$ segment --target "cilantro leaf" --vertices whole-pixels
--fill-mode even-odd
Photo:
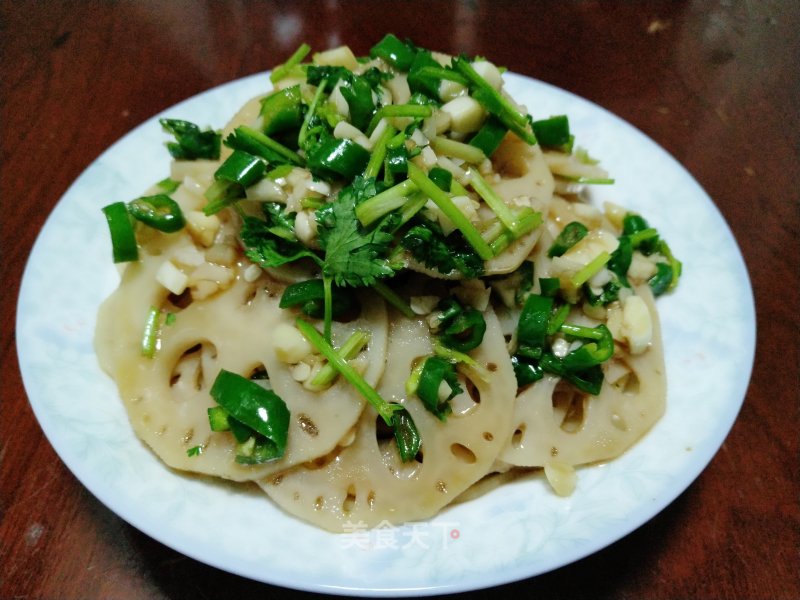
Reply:
[[[340,286],[362,287],[370,286],[378,279],[392,276],[394,272],[387,257],[394,237],[391,232],[380,226],[368,231],[361,226],[355,214],[355,206],[360,202],[376,194],[378,190],[378,186],[374,178],[356,177],[351,185],[342,189],[335,200],[317,211],[319,242],[325,253],[323,268],[324,273],[329,276]]]
[[[197,125],[191,122],[177,119],[160,119],[159,122],[164,130],[174,136],[176,141],[167,143],[167,147],[171,156],[177,160],[218,159],[220,155],[221,139],[221,134],[211,130],[201,131]]]
[[[444,235],[439,224],[419,216],[419,223],[413,226],[401,239],[401,245],[411,252],[412,256],[427,267],[435,269],[444,274],[459,272],[468,278],[482,277],[484,270],[484,265],[483,261],[470,245],[466,243],[460,232],[456,230],[448,236]]]
[[[342,66],[320,65],[309,65],[306,69],[306,82],[310,85],[319,86],[322,81],[327,81],[331,88],[341,79],[346,82],[353,81],[354,73],[348,69]]]
[[[321,265],[319,257],[304,245],[295,237],[294,230],[293,214],[284,212],[279,203],[264,203],[265,220],[250,216],[245,216],[240,234],[246,256],[253,262],[263,268],[274,267],[293,262],[302,258],[310,258]]]

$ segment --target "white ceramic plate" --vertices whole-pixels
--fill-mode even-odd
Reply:
[[[24,275],[19,299],[17,339],[21,370],[32,407],[48,439],[69,468],[111,510],[148,535],[195,559],[250,578],[292,588],[353,595],[423,595],[487,587],[540,574],[584,557],[621,538],[657,514],[693,481],[720,447],[743,402],[752,367],[755,333],[754,307],[748,275],[733,236],[712,202],[692,177],[658,145],[630,125],[592,103],[533,79],[507,74],[507,89],[538,118],[567,113],[579,145],[588,148],[616,178],[616,185],[595,188],[597,201],[610,200],[640,212],[660,231],[685,266],[678,291],[659,300],[665,342],[669,389],[667,413],[649,434],[628,453],[607,465],[580,470],[577,491],[568,499],[557,498],[541,479],[515,483],[474,501],[448,509],[433,521],[332,536],[285,515],[260,493],[170,471],[134,436],[113,382],[98,367],[92,344],[97,307],[118,282],[101,207],[111,202],[136,198],[147,186],[169,175],[165,138],[155,118],[139,126],[102,154],[76,181],[53,210],[34,247]],[[242,103],[270,87],[266,73],[217,87],[159,114],[220,128]]]

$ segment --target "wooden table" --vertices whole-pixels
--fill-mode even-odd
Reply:
[[[798,135],[800,131],[800,3],[794,2],[516,2],[510,1],[296,2],[15,2],[3,1],[0,21],[2,113],[2,202],[0,262],[1,349],[4,376],[0,420],[0,598],[300,597],[304,594],[260,584],[219,571],[185,557],[140,533],[109,511],[76,481],[44,438],[26,399],[15,356],[15,306],[25,260],[44,220],[67,187],[104,149],[141,121],[191,95],[224,82],[272,67],[305,40],[317,50],[345,42],[361,55],[388,30],[444,52],[489,56],[497,63],[571,91],[604,106],[655,139],[687,167],[714,200],[738,239],[752,279],[758,311],[757,358],[744,406],[725,444],[703,474],[669,507],[637,531],[595,555],[540,577],[468,595],[473,597],[596,598],[800,598],[798,463],[800,216]]]

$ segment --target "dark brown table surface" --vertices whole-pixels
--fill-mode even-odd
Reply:
[[[3,0],[0,18],[2,173],[0,232],[2,392],[0,424],[0,598],[293,598],[308,595],[246,580],[186,558],[134,529],[98,502],[61,463],[34,419],[19,373],[15,347],[15,307],[25,261],[44,219],[73,180],[106,148],[134,126],[184,98],[227,81],[271,68],[305,40],[317,50],[345,42],[361,55],[387,31],[441,51],[487,56],[512,70],[552,83],[600,104],[650,135],[687,167],[717,204],[736,236],[749,269],[757,305],[757,347],[753,375],[742,410],[725,444],[701,476],[663,512],[633,533],[593,556],[539,577],[469,594],[474,597],[593,598],[800,598],[798,479],[800,216],[798,135],[800,128],[800,3],[794,1],[532,2],[493,1],[381,2],[159,2],[17,2]]]

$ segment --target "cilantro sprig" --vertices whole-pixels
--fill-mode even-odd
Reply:
[[[177,160],[218,159],[220,155],[221,139],[221,134],[211,130],[202,131],[197,125],[189,121],[174,119],[159,119],[159,122],[164,130],[175,137],[175,141],[166,143],[170,155]]]

